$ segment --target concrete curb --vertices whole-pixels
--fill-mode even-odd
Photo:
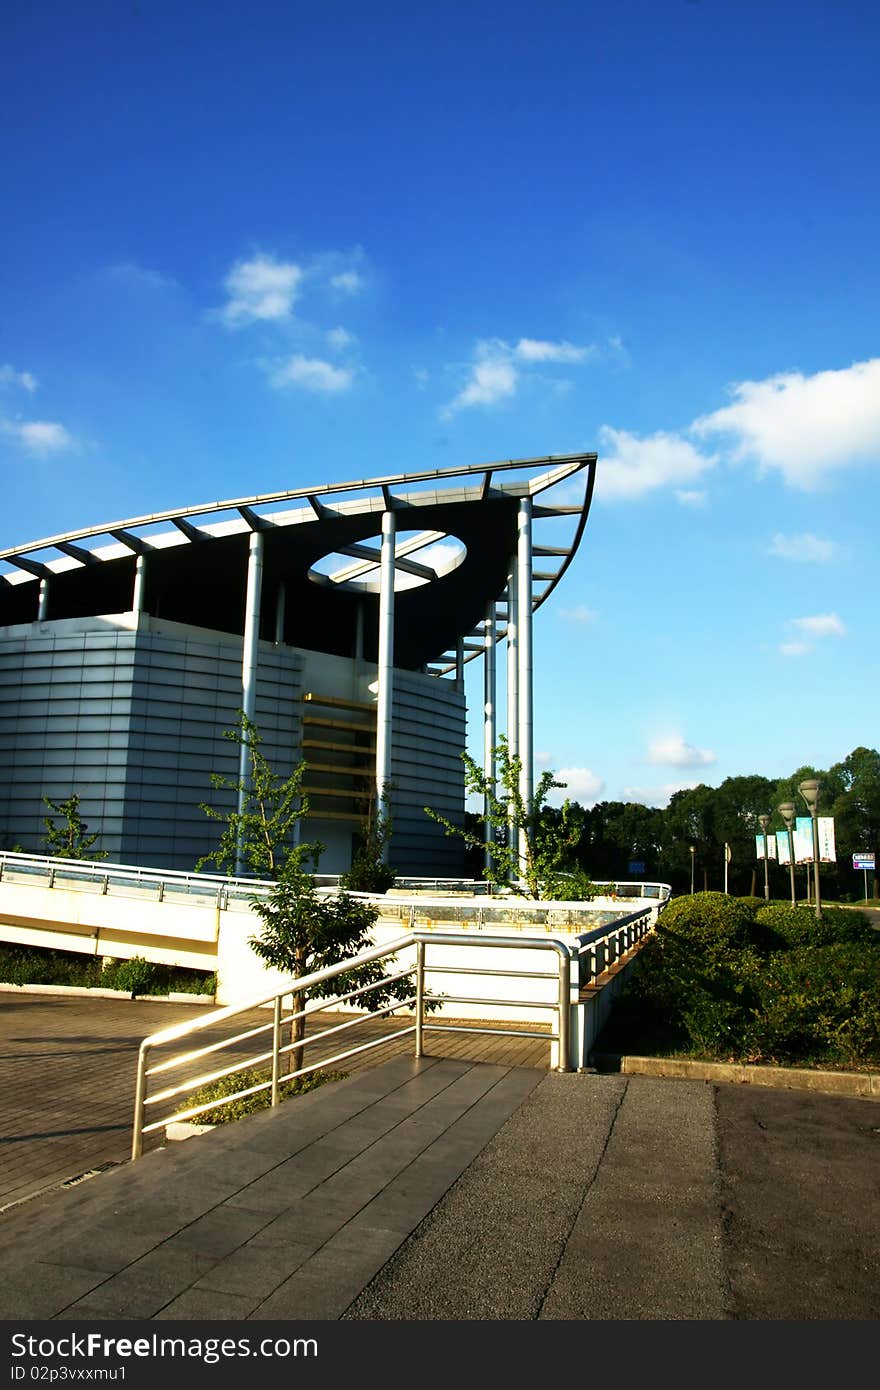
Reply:
[[[87,987],[40,984],[17,984],[6,982],[0,982],[0,992],[43,994],[49,995],[131,1000],[130,992],[98,987],[91,988]],[[135,1001],[140,1002],[214,1004],[214,996],[177,992],[164,995],[135,995]]]
[[[880,1100],[880,1072],[845,1072],[710,1062],[688,1059],[623,1056],[599,1054],[594,1057],[594,1065],[599,1072],[615,1071],[624,1074],[710,1081],[727,1084],[749,1084],[775,1088],[808,1090],[833,1095],[852,1096]]]

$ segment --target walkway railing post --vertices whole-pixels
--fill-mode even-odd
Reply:
[[[572,1070],[570,1051],[571,989],[571,956],[566,950],[559,957],[558,1042],[558,1060],[557,1071],[568,1072]]]
[[[415,1057],[420,1059],[423,1055],[424,997],[425,953],[425,943],[421,941],[416,941],[416,1007],[415,1030]]]
[[[143,1043],[139,1051],[136,1082],[132,1148],[132,1161],[136,1160],[141,1157],[143,1146],[143,1129],[145,1117],[146,1082],[146,1061],[147,1049]]]
[[[282,995],[277,995],[274,1004],[272,1047],[272,1073],[271,1106],[276,1107],[279,1103],[280,1046],[281,1038],[281,1005]]]

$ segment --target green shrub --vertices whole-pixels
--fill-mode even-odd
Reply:
[[[808,945],[772,953],[759,978],[759,1007],[751,1040],[761,1059],[793,1063],[808,1061],[832,1063],[862,1064],[880,1058],[880,951],[866,952],[858,942],[839,942],[826,945]]]
[[[93,987],[101,983],[101,962],[93,956],[85,955],[81,953],[57,951],[42,948],[20,947],[0,947],[0,980],[13,984],[42,984],[73,985],[83,987]]]
[[[715,951],[736,949],[750,945],[753,938],[754,910],[743,901],[718,892],[705,892],[670,899],[657,922],[659,935],[673,934],[693,944]]]
[[[185,1109],[212,1101],[218,1101],[259,1084],[271,1082],[271,1072],[265,1068],[239,1071],[200,1088],[187,1097],[180,1108]],[[271,1107],[271,1088],[267,1085],[265,1089],[206,1111],[194,1117],[194,1123],[216,1125],[228,1123]],[[280,1093],[283,1099],[306,1093],[326,1083],[344,1079],[347,1073],[315,1071],[282,1085]]]
[[[208,972],[149,963],[137,957],[132,961],[113,961],[104,965],[101,958],[77,952],[64,952],[41,947],[0,946],[0,981],[17,985],[36,984],[118,989],[128,993],[160,995],[173,992],[214,995],[216,991],[216,975]]]
[[[880,945],[880,935],[873,930],[863,913],[853,909],[830,907],[822,909],[821,918],[817,920],[814,908],[806,906],[791,907],[787,904],[769,904],[760,908],[756,914],[757,927],[771,949],[784,949],[807,945],[828,945],[843,942],[851,942],[872,945]]]
[[[102,986],[130,993],[132,999],[141,994],[149,993],[156,982],[156,965],[141,957],[135,956],[127,960],[115,961],[105,967],[102,976]]]

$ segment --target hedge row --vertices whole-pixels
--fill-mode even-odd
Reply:
[[[800,1065],[868,1065],[880,1063],[880,932],[873,930],[863,914],[853,909],[827,908],[818,922],[812,909],[709,893],[671,900],[662,914],[657,931],[640,953],[608,1031],[621,1051],[625,1033],[634,1038],[637,1046],[687,1052],[710,1059]]]

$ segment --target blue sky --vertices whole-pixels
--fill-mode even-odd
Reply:
[[[178,505],[391,472],[593,449],[600,453],[595,502],[578,558],[536,621],[536,742],[542,765],[562,771],[577,798],[666,800],[672,788],[752,772],[783,776],[805,762],[827,766],[861,743],[877,747],[878,468],[880,457],[879,9],[866,1],[535,3],[160,3],[120,4],[6,6],[0,68],[4,207],[0,280],[0,464],[5,502],[0,546]],[[478,663],[471,663],[473,751],[480,752]]]

